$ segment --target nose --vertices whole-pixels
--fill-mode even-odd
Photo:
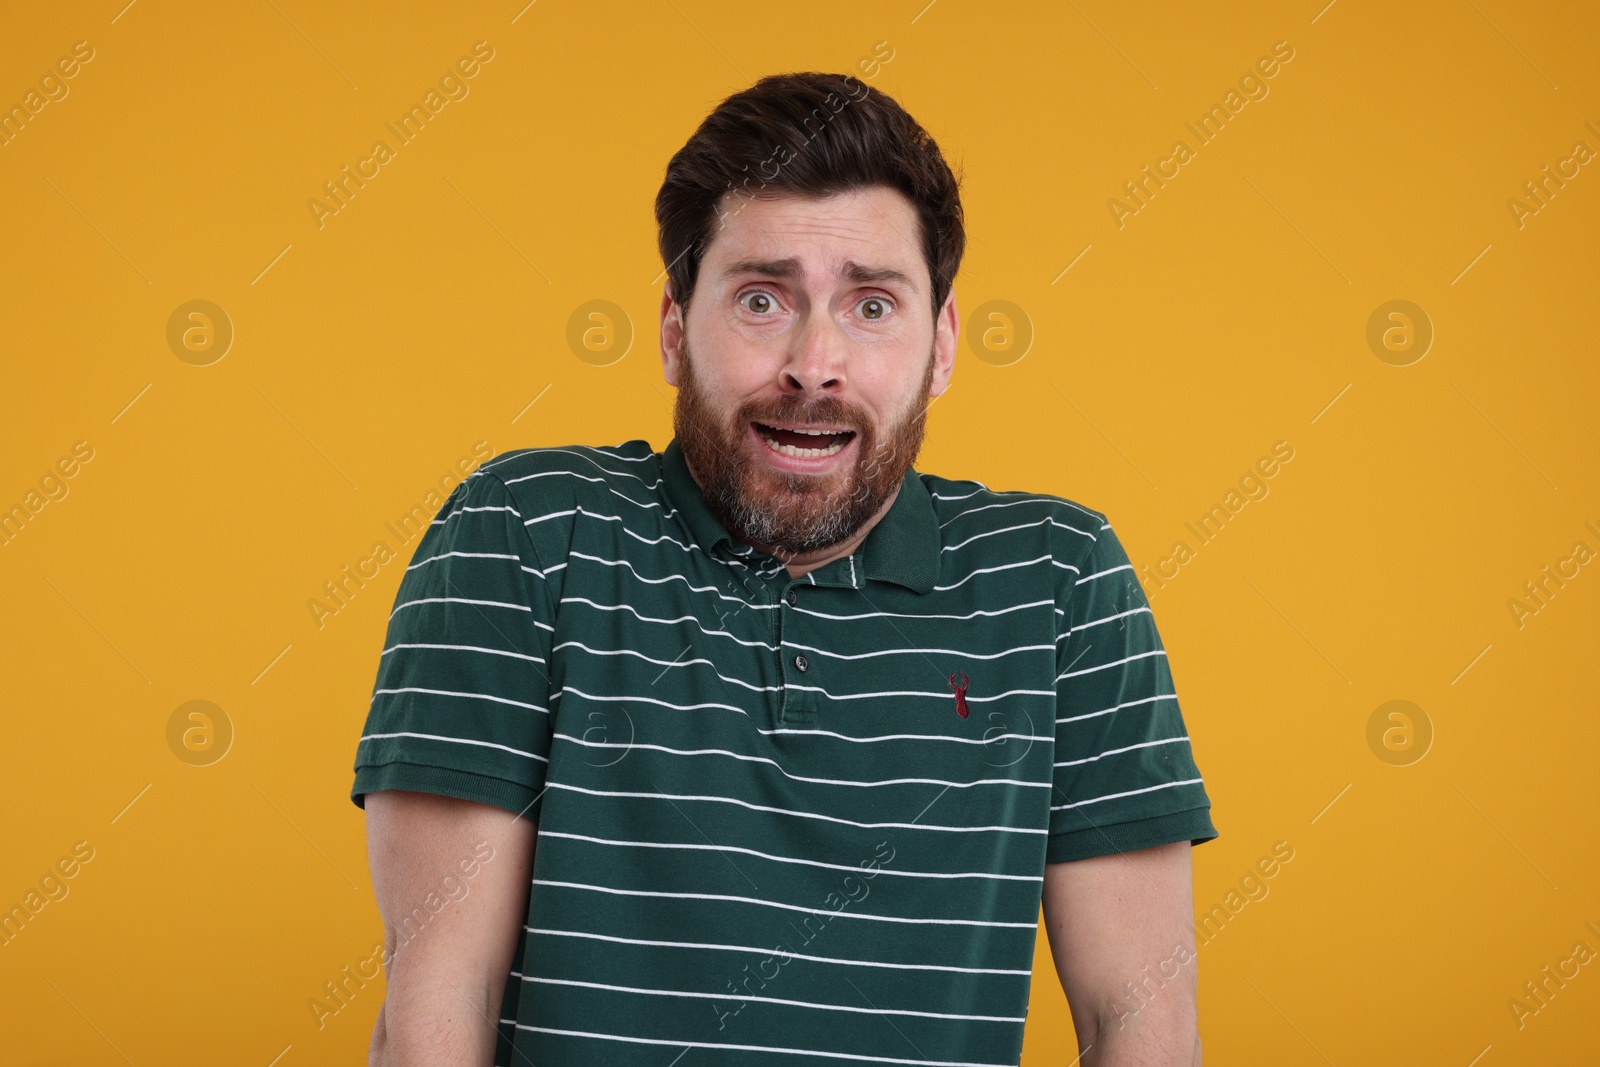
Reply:
[[[835,393],[844,389],[847,340],[838,326],[827,316],[810,315],[793,336],[787,361],[782,370],[780,385],[787,392],[813,393],[822,392]]]

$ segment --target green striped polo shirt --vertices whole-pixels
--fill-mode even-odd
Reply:
[[[1016,1065],[1021,1054],[1045,864],[1217,836],[1151,610],[1106,515],[1066,499],[908,471],[889,510],[854,553],[793,579],[778,558],[732,538],[708,507],[674,440],[661,452],[636,439],[619,445],[528,448],[499,454],[457,485],[423,537],[400,583],[356,760],[352,800],[385,788],[433,792],[495,805],[538,823],[529,909],[502,1005],[496,1064],[739,1065],[875,1064]]]

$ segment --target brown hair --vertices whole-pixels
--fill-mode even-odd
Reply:
[[[810,72],[772,75],[720,102],[670,161],[655,203],[659,247],[675,300],[687,310],[721,197],[732,190],[753,197],[787,194],[822,197],[867,186],[885,185],[904,193],[918,213],[923,254],[932,283],[932,311],[937,316],[960,265],[965,241],[959,183],[931,137],[893,98],[849,75]]]

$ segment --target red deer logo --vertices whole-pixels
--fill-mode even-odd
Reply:
[[[956,713],[963,718],[967,718],[969,711],[966,699],[966,693],[969,683],[968,676],[964,673],[960,673],[960,684],[956,682],[957,674],[953,673],[948,677],[948,682],[955,695]]]

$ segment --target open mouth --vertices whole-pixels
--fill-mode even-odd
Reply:
[[[855,435],[854,430],[824,427],[776,426],[759,422],[752,422],[752,426],[772,451],[797,459],[824,458],[835,455],[846,447]]]

